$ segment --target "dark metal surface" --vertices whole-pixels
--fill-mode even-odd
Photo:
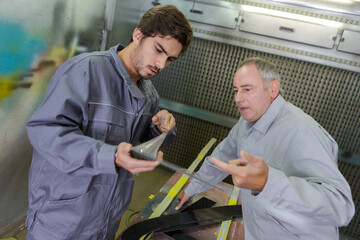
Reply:
[[[130,226],[146,220],[148,219],[166,197],[170,190],[182,176],[180,172],[175,173],[154,197],[150,201],[131,223]],[[226,206],[230,198],[230,196],[233,186],[223,182],[219,184],[225,191],[225,192],[213,188],[196,196],[189,200],[190,204],[197,202],[201,198],[206,198],[216,203],[213,207]],[[217,223],[204,226],[195,226],[182,230],[188,235],[198,240],[213,240],[217,239],[217,236],[220,229],[221,223]],[[242,220],[242,216],[233,220],[228,233],[228,240],[244,240],[244,229]],[[177,196],[178,196],[165,211],[162,215],[167,216],[179,213],[174,209],[179,202],[178,199],[182,193],[181,191]],[[155,233],[151,239],[162,240],[169,239],[171,238],[163,233]],[[182,188],[185,189],[188,183]],[[240,199],[237,204],[241,204]],[[202,205],[203,201],[198,203]]]
[[[176,214],[169,215],[151,219],[149,220],[143,221],[133,225],[124,231],[121,239],[128,240],[133,240],[138,239],[142,236],[148,233],[153,232],[165,232],[185,229],[197,226],[203,226],[228,220],[233,218],[242,216],[241,206],[236,205],[234,206],[225,206],[187,211]]]

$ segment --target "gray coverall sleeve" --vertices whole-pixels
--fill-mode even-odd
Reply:
[[[117,146],[113,146],[85,135],[86,129],[88,122],[87,103],[89,91],[89,79],[84,71],[73,68],[63,73],[60,69],[54,76],[48,87],[45,99],[26,124],[27,131],[30,141],[34,148],[34,153],[50,163],[61,171],[69,174],[80,175],[96,175],[102,173],[115,174],[116,170],[114,161],[114,157]]]

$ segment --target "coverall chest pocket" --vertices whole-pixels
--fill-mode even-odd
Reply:
[[[117,145],[121,142],[126,141],[129,137],[126,131],[125,124],[125,112],[119,109],[114,106],[101,104],[97,103],[89,103],[89,121],[86,134],[88,136],[112,145]]]

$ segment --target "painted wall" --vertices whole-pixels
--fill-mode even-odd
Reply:
[[[105,23],[105,12],[107,1],[89,0],[34,0],[30,1],[26,0],[1,0],[0,5],[0,235],[19,222],[23,221],[26,215],[27,201],[27,186],[28,170],[31,162],[32,148],[28,141],[25,129],[25,123],[41,102],[44,97],[47,85],[58,66],[69,58],[80,52],[98,50],[102,39],[102,33]]]

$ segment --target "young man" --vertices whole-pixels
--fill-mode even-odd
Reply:
[[[280,79],[273,64],[265,60],[257,58],[252,58],[244,61],[235,74],[233,84],[236,105],[241,114],[240,120],[232,129],[229,134],[216,148],[209,159],[203,165],[197,174],[203,179],[211,183],[216,184],[222,180],[230,173],[236,186],[241,187],[241,197],[246,240],[268,239],[312,239],[339,239],[338,227],[349,223],[355,211],[350,188],[348,184],[338,169],[337,162],[338,146],[332,137],[313,119],[301,110],[290,103],[286,102],[280,94]],[[177,207],[178,209],[192,196],[208,189],[209,187],[194,179],[186,189],[181,201]]]
[[[45,99],[27,123],[28,136],[34,148],[32,162],[29,175],[29,203],[27,219],[28,234],[27,239],[49,240],[64,239],[114,239],[121,218],[131,199],[133,184],[132,174],[152,170],[160,163],[132,158],[130,152],[131,147],[138,142],[146,141],[165,132],[171,131],[166,141],[170,142],[174,137],[175,118],[166,110],[159,111],[159,97],[151,82],[146,80],[156,75],[173,61],[185,53],[192,39],[192,28],[183,14],[173,6],[155,6],[145,13],[132,35],[130,44],[125,47],[120,45],[113,47],[108,51],[82,54],[64,63],[57,71],[49,84]],[[157,158],[163,159],[160,151]]]

